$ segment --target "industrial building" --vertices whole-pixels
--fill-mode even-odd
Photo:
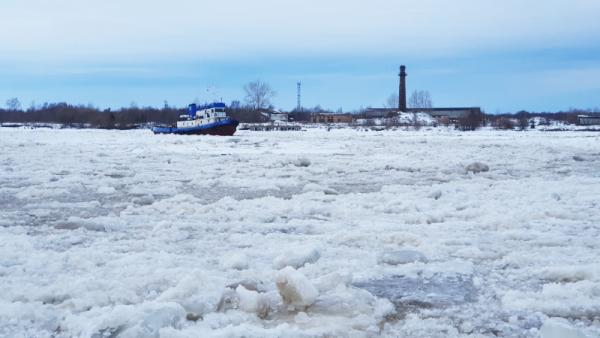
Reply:
[[[407,101],[406,94],[407,90],[406,85],[406,79],[407,75],[406,70],[406,66],[400,66],[399,80],[399,93],[398,108],[368,108],[364,113],[365,118],[383,118],[393,116],[398,114],[398,112],[422,112],[427,113],[439,120],[445,120],[451,122],[455,122],[472,114],[481,114],[481,107],[444,107],[440,108],[436,107],[432,108],[411,108],[407,107]]]
[[[585,115],[578,115],[577,118],[577,124],[580,125],[600,125],[600,115],[593,116]]]
[[[443,119],[447,119],[448,121],[453,123],[458,121],[459,119],[464,118],[472,114],[481,114],[481,109],[478,107],[450,107],[448,108],[409,108],[407,112],[422,112],[427,113],[439,120]]]
[[[261,116],[262,115],[267,118],[270,122],[288,122],[289,120],[289,114],[287,113],[276,110],[270,110],[272,111],[265,112],[261,112]]]
[[[311,117],[311,122],[316,123],[351,123],[353,120],[353,116],[350,114],[325,114],[319,113],[321,114],[313,114]]]

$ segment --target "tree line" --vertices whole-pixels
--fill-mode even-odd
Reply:
[[[23,109],[20,101],[16,98],[11,98],[6,101],[6,109],[0,109],[0,123],[35,123],[58,124],[70,127],[86,127],[110,129],[128,129],[155,124],[174,124],[181,115],[187,114],[187,107],[171,107],[166,102],[163,108],[149,107],[139,107],[133,103],[130,107],[113,110],[109,109],[100,109],[91,105],[75,105],[64,102],[52,103],[45,103],[41,105],[32,104],[28,109]],[[268,121],[268,117],[263,113],[273,110],[272,99],[276,94],[267,83],[257,80],[249,83],[243,87],[245,94],[244,102],[237,100],[232,101],[228,106],[228,115],[243,123],[258,123]],[[303,108],[289,112],[290,120],[300,122],[309,122],[312,114],[317,113],[334,113],[317,106],[310,108]]]
[[[43,123],[52,124],[54,123],[72,127],[89,127],[111,129],[128,129],[150,123],[170,123],[177,120],[178,116],[187,110],[167,107],[160,109],[150,107],[135,107],[123,108],[114,111],[110,109],[106,109],[102,110],[93,106],[73,105],[62,102],[57,103],[45,103],[40,106],[30,108],[26,110],[14,109],[0,109],[0,122],[25,123]]]
[[[174,124],[180,115],[187,114],[187,108],[170,107],[166,101],[163,108],[147,107],[137,107],[134,103],[129,107],[115,110],[107,109],[100,109],[91,105],[74,105],[63,102],[55,103],[47,103],[37,106],[33,104],[27,109],[23,109],[20,101],[16,98],[11,98],[6,101],[6,109],[0,109],[0,123],[54,123],[72,127],[87,127],[111,129],[126,129],[155,124]],[[533,117],[541,117],[543,121],[561,121],[565,123],[573,124],[577,122],[577,115],[583,114],[598,115],[598,109],[592,110],[572,109],[568,111],[552,112],[533,112],[521,111],[514,113],[497,113],[493,115],[472,113],[453,122],[457,128],[463,130],[474,130],[483,125],[488,125],[501,129],[525,128],[530,127],[529,120]],[[274,108],[271,102],[276,93],[267,83],[258,80],[248,83],[243,87],[245,94],[244,102],[237,100],[232,101],[228,107],[228,114],[233,118],[243,123],[253,123],[268,122],[268,117],[264,113]],[[290,121],[309,122],[313,114],[343,113],[341,108],[336,111],[324,109],[318,106],[297,108],[289,112]],[[429,91],[420,90],[412,93],[408,102],[409,108],[430,108],[434,106]],[[390,109],[396,108],[398,103],[398,95],[393,93],[383,105]],[[414,127],[419,128],[418,115],[414,113]],[[365,110],[361,108],[353,113],[358,117]],[[450,121],[440,120],[440,124],[449,125]]]

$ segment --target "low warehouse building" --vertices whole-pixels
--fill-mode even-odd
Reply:
[[[600,125],[600,116],[578,115],[577,120],[578,125]]]
[[[349,123],[353,122],[353,116],[349,114],[325,114],[319,113],[321,114],[313,114],[311,117],[311,122],[316,123]]]

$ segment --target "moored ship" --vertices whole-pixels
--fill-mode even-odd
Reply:
[[[226,107],[224,103],[213,103],[198,107],[195,103],[188,106],[188,114],[182,115],[174,126],[156,126],[151,129],[156,134],[175,134],[206,135],[232,136],[235,132],[239,122],[226,115]]]

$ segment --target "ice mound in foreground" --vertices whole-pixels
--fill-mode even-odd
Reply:
[[[556,283],[544,284],[542,288],[539,292],[534,292],[513,290],[506,292],[502,299],[504,307],[511,310],[516,310],[539,311],[549,316],[560,317],[580,318],[597,316],[600,312],[600,283],[586,280],[570,283]]]
[[[318,296],[318,291],[302,273],[289,266],[278,272],[276,282],[277,288],[283,300],[284,304],[291,306],[293,308],[305,308],[313,304],[316,300]]]
[[[158,301],[169,302],[176,302],[182,305],[185,310],[195,316],[203,316],[208,313],[216,311],[225,289],[225,281],[219,278],[206,276],[201,274],[196,275],[185,278],[176,285],[168,289],[157,298]]]
[[[185,311],[182,306],[176,303],[156,303],[152,302],[139,305],[118,305],[111,309],[96,307],[91,310],[78,315],[67,317],[64,323],[64,327],[77,336],[86,337],[159,337],[161,328],[172,328],[179,329],[185,316]]]
[[[239,300],[239,309],[246,312],[251,313],[256,313],[258,317],[263,318],[267,317],[270,311],[271,307],[269,298],[265,295],[251,290],[247,290],[244,286],[240,285],[235,290]]]
[[[550,318],[545,321],[540,330],[541,338],[588,338],[588,336],[586,335],[577,328],[573,327],[566,319],[560,318]]]

